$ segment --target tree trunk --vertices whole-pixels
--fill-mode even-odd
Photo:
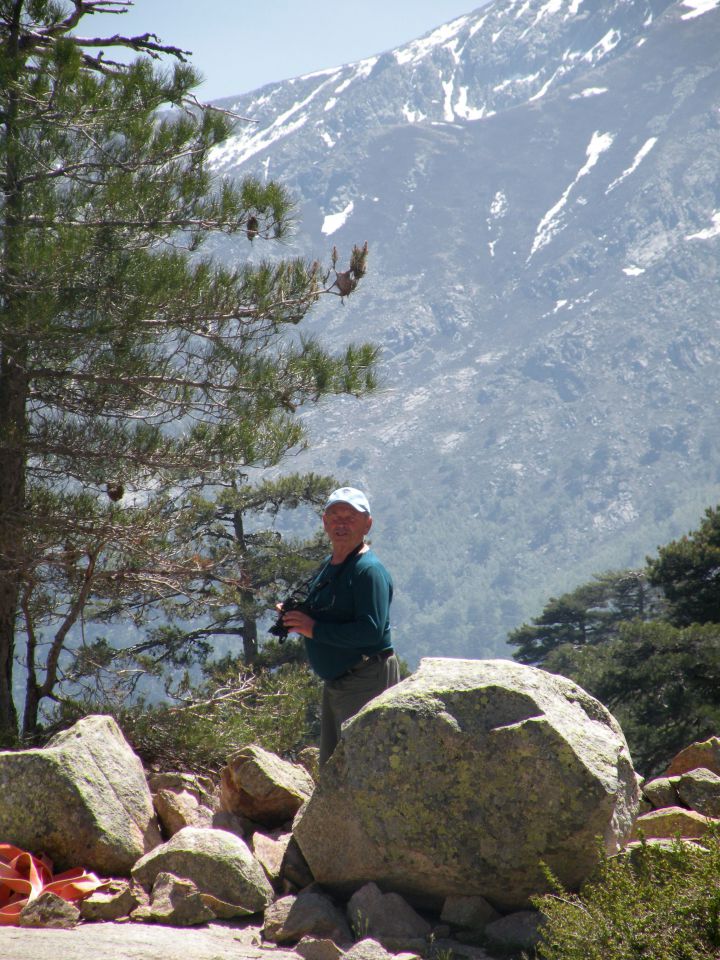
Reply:
[[[16,625],[19,607],[21,572],[23,565],[23,535],[25,504],[25,455],[24,451],[26,379],[25,373],[13,353],[8,354],[4,344],[0,367],[0,746],[8,747],[17,741],[17,714],[13,698],[13,669]]]
[[[257,629],[257,621],[250,617],[243,617],[243,655],[246,666],[252,666],[256,660],[258,652]],[[234,510],[233,518],[234,534],[244,556],[247,552],[247,545],[245,537],[242,510]],[[240,590],[241,602],[250,604],[253,598],[251,591]]]
[[[0,258],[0,273],[4,274],[0,297],[0,318],[7,333],[0,344],[0,746],[10,746],[17,742],[18,719],[13,697],[13,674],[16,626],[19,608],[25,522],[27,409],[29,383],[27,342],[23,330],[26,307],[21,265],[22,259],[23,200],[19,174],[20,136],[17,123],[18,103],[17,94],[10,92],[3,120],[6,156],[5,175],[2,185],[4,204]],[[11,29],[7,44],[6,82],[15,80],[22,61],[19,38],[22,3],[16,0],[12,13]]]
[[[243,655],[246,666],[252,666],[256,659],[258,651],[257,630],[257,620],[247,618],[243,620]]]

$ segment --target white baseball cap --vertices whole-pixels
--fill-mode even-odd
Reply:
[[[367,497],[361,490],[351,487],[341,487],[331,493],[325,505],[325,510],[335,503],[339,502],[348,504],[358,511],[363,512],[370,515],[370,505]]]

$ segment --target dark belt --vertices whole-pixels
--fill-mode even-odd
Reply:
[[[371,663],[378,662],[383,662],[390,658],[395,651],[391,648],[387,648],[375,654],[369,655],[362,655],[362,659],[352,667],[334,679],[341,679],[355,672],[359,669]]]

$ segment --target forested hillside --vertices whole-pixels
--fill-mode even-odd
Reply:
[[[685,745],[717,735],[720,730],[720,507],[708,508],[699,528],[660,548],[641,569],[608,572],[564,595],[549,600],[540,614],[508,635],[516,660],[573,678],[612,710],[623,727],[637,768],[645,774],[660,773]]]

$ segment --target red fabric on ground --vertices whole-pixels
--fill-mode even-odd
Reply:
[[[75,868],[54,876],[51,861],[43,855],[37,857],[10,844],[0,844],[0,925],[18,925],[20,913],[25,906],[42,892],[49,891],[68,901],[80,900],[104,884],[103,880],[81,868]]]

